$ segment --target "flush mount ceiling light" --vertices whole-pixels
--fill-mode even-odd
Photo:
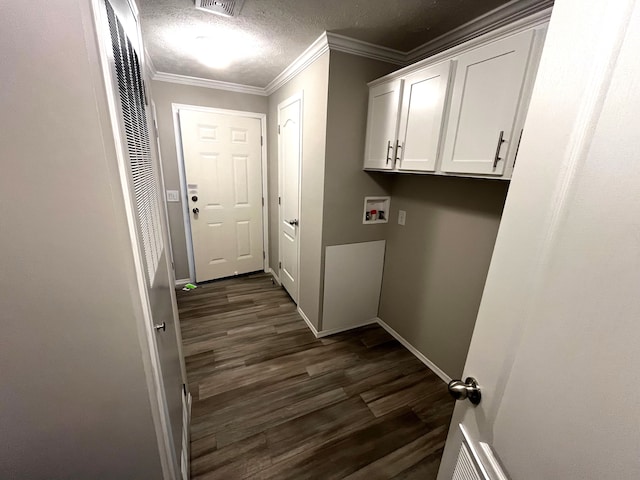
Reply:
[[[205,66],[216,69],[223,69],[234,63],[244,60],[255,58],[263,54],[267,46],[261,39],[239,28],[226,25],[209,25],[206,21],[185,27],[167,29],[164,33],[165,40],[172,48],[176,55],[182,55],[187,54]]]
[[[234,58],[238,58],[218,40],[212,37],[206,36],[199,36],[195,38],[194,46],[195,44],[194,53],[198,61],[206,66],[217,69],[223,69],[228,67],[233,62]]]
[[[234,17],[238,15],[244,3],[244,0],[195,0],[195,5],[196,9],[227,17]]]
[[[195,42],[195,54],[199,62],[212,68],[223,69],[235,62],[254,56],[259,49],[258,43],[254,37],[241,31],[236,30],[216,28],[216,32],[211,35],[204,35],[196,37]]]

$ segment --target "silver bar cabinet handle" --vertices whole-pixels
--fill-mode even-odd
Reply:
[[[498,161],[502,160],[503,159],[499,156],[501,147],[502,145],[505,141],[503,138],[504,134],[504,131],[500,131],[499,136],[498,142],[496,150],[493,164],[493,168],[495,169],[497,165]]]
[[[399,145],[399,140],[396,140],[396,154],[395,161],[400,161],[402,156],[402,154],[399,155],[399,149],[403,149],[403,147],[404,141],[402,145],[400,143]]]
[[[388,164],[391,159],[390,150],[394,149],[393,148],[390,139],[388,142],[387,150],[387,154],[386,163]]]

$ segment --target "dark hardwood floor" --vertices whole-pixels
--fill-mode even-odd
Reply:
[[[384,330],[375,325],[320,339],[315,338],[297,312],[295,306],[283,289],[273,284],[268,274],[257,275],[208,283],[191,292],[178,291],[178,301],[189,385],[193,397],[191,459],[192,478],[197,479],[397,479],[435,479],[453,407],[445,384]]]

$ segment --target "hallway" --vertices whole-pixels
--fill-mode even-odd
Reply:
[[[184,351],[190,391],[193,396],[191,439],[191,474],[194,479],[274,478],[283,479],[398,478],[435,479],[453,407],[445,384],[384,330],[378,326],[369,326],[317,340],[297,312],[295,306],[283,289],[272,283],[270,274],[257,275],[213,282],[188,292],[178,291],[178,300]]]

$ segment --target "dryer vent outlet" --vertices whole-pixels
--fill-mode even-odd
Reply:
[[[196,9],[216,14],[227,17],[234,17],[238,16],[244,4],[244,0],[195,0]]]

